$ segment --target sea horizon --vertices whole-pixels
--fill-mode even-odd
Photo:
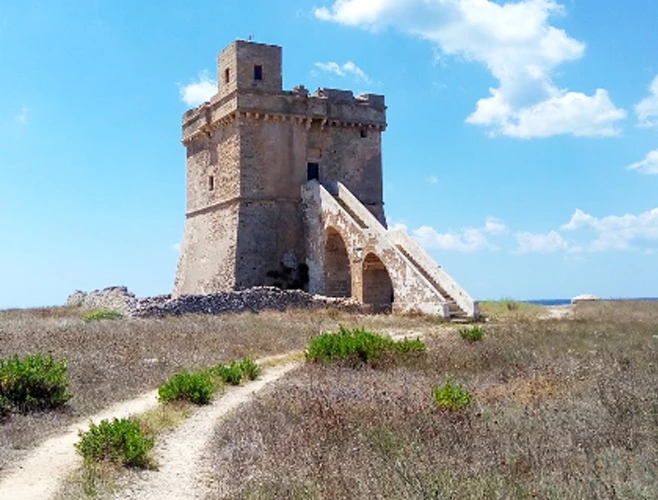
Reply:
[[[571,298],[559,298],[557,299],[529,299],[519,300],[519,302],[541,305],[548,306],[567,305],[571,304]],[[596,300],[615,301],[658,301],[658,297],[635,297],[631,298],[615,297],[609,298],[599,298]]]

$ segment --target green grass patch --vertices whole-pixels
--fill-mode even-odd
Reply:
[[[534,318],[544,311],[545,307],[537,304],[527,303],[507,298],[499,301],[488,301],[480,302],[480,312],[482,317],[489,318],[514,318],[523,317]]]
[[[86,312],[83,316],[83,320],[88,323],[90,322],[104,320],[117,320],[122,318],[123,316],[120,312],[108,309],[93,309]]]
[[[176,374],[158,388],[158,393],[160,401],[168,402],[179,401],[188,401],[197,405],[204,405],[209,403],[215,390],[215,387],[208,373],[187,373],[186,372]]]
[[[446,383],[441,387],[434,387],[432,392],[435,403],[441,408],[452,411],[460,410],[468,406],[472,400],[472,395],[465,388],[460,385],[455,383],[452,379],[448,379]]]
[[[10,407],[22,412],[35,410],[56,408],[66,403],[73,396],[68,390],[67,364],[65,360],[56,360],[49,356],[34,354],[21,359],[16,356],[0,361],[0,409],[0,413],[7,413]]]
[[[484,330],[481,326],[475,325],[477,326],[467,327],[460,329],[460,334],[462,338],[470,342],[474,342],[478,341],[482,339],[484,335]]]
[[[306,352],[306,357],[308,361],[326,364],[338,363],[359,364],[376,364],[386,357],[405,354],[426,352],[426,345],[420,340],[408,340],[396,341],[361,328],[350,330],[340,325],[338,333],[324,333],[312,339]]]
[[[79,431],[80,441],[74,445],[78,453],[87,461],[92,463],[106,461],[119,464],[127,467],[146,468],[151,465],[147,455],[154,445],[155,439],[147,436],[142,432],[139,420],[135,419],[115,419],[111,421],[103,420],[98,424],[92,423],[88,431]]]

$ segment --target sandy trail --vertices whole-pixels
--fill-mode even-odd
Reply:
[[[573,309],[574,309],[572,305],[564,305],[560,306],[548,306],[545,314],[542,314],[541,319],[564,319],[573,316]]]
[[[160,465],[159,469],[142,474],[140,480],[117,494],[114,498],[123,500],[128,499],[151,500],[181,500],[203,498],[205,491],[201,463],[205,450],[212,440],[217,423],[221,418],[253,398],[254,394],[281,378],[292,370],[298,367],[301,363],[290,363],[268,369],[258,380],[229,390],[210,405],[202,408],[170,434],[160,438],[156,447],[156,459]]]
[[[302,350],[262,358],[256,361],[261,365],[269,366],[258,380],[228,390],[210,405],[200,409],[169,435],[159,438],[156,444],[156,458],[161,465],[159,471],[147,471],[142,480],[118,494],[116,499],[192,499],[202,497],[201,462],[203,451],[212,438],[217,421],[240,405],[249,401],[255,393],[279,379],[301,364]],[[65,478],[83,463],[74,448],[80,430],[88,430],[90,422],[97,423],[104,419],[121,418],[138,415],[158,405],[156,389],[129,401],[121,402],[70,426],[65,433],[47,440],[33,450],[21,464],[14,466],[0,482],[0,500],[46,500],[52,497],[59,491]],[[425,336],[422,332],[389,333],[394,340],[405,338],[421,338]]]
[[[44,500],[54,495],[58,490],[64,477],[73,470],[81,462],[75,451],[74,445],[78,440],[78,430],[88,430],[90,420],[96,423],[104,419],[123,418],[136,414],[142,413],[157,405],[157,390],[144,394],[132,400],[119,403],[97,414],[70,426],[65,433],[47,440],[29,454],[21,464],[10,470],[9,474],[0,481],[0,499],[7,500]]]
[[[90,422],[97,423],[104,419],[123,418],[143,413],[158,405],[157,389],[143,394],[134,399],[118,403],[96,414],[79,421],[67,428],[64,433],[47,440],[29,453],[25,460],[9,469],[8,473],[0,480],[0,500],[45,500],[54,496],[61,487],[63,479],[81,464],[81,458],[77,455],[74,445],[79,439],[78,432],[88,430]],[[300,354],[298,351],[281,355],[268,356],[257,361],[262,364],[271,364]]]

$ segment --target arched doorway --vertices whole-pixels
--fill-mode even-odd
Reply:
[[[388,272],[383,262],[373,253],[369,253],[366,257],[363,263],[363,303],[367,305],[371,305],[374,311],[390,311],[394,300],[394,295],[392,283]]]
[[[324,269],[325,295],[332,297],[351,297],[352,293],[350,263],[345,243],[339,233],[334,228],[329,228],[327,232],[324,257]]]

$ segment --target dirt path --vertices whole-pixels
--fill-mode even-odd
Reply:
[[[156,445],[156,457],[160,465],[159,471],[147,471],[142,479],[117,495],[116,499],[193,499],[202,497],[203,481],[199,466],[204,449],[212,438],[218,419],[252,398],[254,394],[300,365],[301,351],[261,358],[258,363],[267,367],[262,376],[257,380],[229,390],[210,405],[200,409],[172,433],[159,439]],[[14,466],[0,482],[0,500],[46,500],[54,496],[61,487],[65,478],[82,463],[73,446],[79,440],[78,431],[88,429],[90,421],[98,422],[104,419],[123,418],[142,413],[158,405],[156,389],[129,401],[122,402],[69,427],[65,433],[47,440],[32,451],[20,465]],[[404,334],[388,332],[393,339],[425,337],[422,332],[408,332]]]
[[[51,497],[57,492],[64,477],[79,464],[80,460],[75,451],[74,445],[78,440],[78,430],[88,430],[90,420],[96,422],[114,417],[123,418],[144,412],[158,404],[157,397],[157,391],[151,391],[135,399],[117,404],[83,421],[78,422],[69,427],[65,433],[47,440],[29,454],[21,464],[14,467],[4,479],[0,481],[0,499],[7,500],[43,500]]]
[[[157,389],[141,395],[134,399],[118,403],[98,413],[72,425],[62,434],[48,439],[27,455],[24,461],[12,467],[9,471],[0,481],[0,500],[45,500],[55,495],[60,488],[65,477],[81,464],[81,460],[75,451],[74,444],[79,440],[78,432],[88,430],[90,422],[97,423],[104,419],[119,418],[126,418],[132,415],[137,415],[157,406]],[[295,352],[282,355],[269,356],[257,361],[261,364],[266,365],[276,363],[299,354]],[[248,390],[253,385],[249,384],[243,387]],[[264,379],[269,375],[265,374]]]
[[[138,482],[131,485],[125,490],[116,494],[114,498],[124,500],[180,500],[204,498],[205,486],[199,465],[204,455],[204,451],[212,440],[217,422],[224,416],[250,400],[254,394],[281,378],[289,372],[300,365],[300,363],[291,363],[270,368],[257,380],[240,387],[230,389],[210,405],[202,408],[170,434],[159,440],[155,451],[156,459],[160,465],[159,469],[141,474]]]
[[[563,305],[561,306],[548,306],[545,314],[542,314],[541,319],[563,319],[571,317],[573,314],[573,305]]]

